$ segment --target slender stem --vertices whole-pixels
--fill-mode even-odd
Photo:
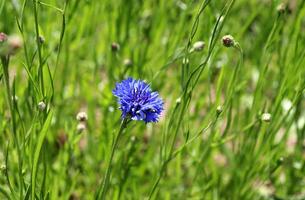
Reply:
[[[122,121],[120,129],[113,142],[110,156],[106,171],[103,181],[99,188],[98,192],[97,197],[96,199],[100,199],[104,200],[106,198],[106,194],[108,187],[109,184],[111,171],[112,167],[112,163],[115,152],[118,145],[119,140],[129,121],[128,118],[124,118],[124,120]]]
[[[38,53],[39,63],[39,72],[41,88],[41,92],[44,98],[45,93],[44,90],[44,84],[43,69],[43,65],[41,49],[40,35],[39,31],[38,18],[38,14],[37,7],[38,1],[34,0],[33,0],[33,4],[34,16],[35,24],[36,40]]]
[[[12,98],[16,98],[12,96],[10,88],[9,71],[8,72],[9,62],[9,56],[2,56],[1,59],[3,68],[3,72],[6,90],[8,104],[9,106],[10,113],[12,120],[12,125],[13,137],[15,145],[17,146],[18,158],[19,183],[20,189],[20,199],[23,199],[23,186],[22,167],[21,152],[17,134],[16,121],[15,115],[14,112],[14,104]]]

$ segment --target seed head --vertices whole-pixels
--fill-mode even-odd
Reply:
[[[38,107],[40,111],[44,111],[46,107],[46,104],[42,101],[38,103]]]
[[[84,122],[88,120],[88,117],[86,112],[79,112],[76,117],[77,120],[81,122]]]
[[[198,41],[194,43],[192,49],[192,51],[198,51],[196,52],[202,51],[205,45],[206,44],[202,41]]]
[[[264,122],[270,122],[271,121],[271,117],[272,117],[270,113],[263,113],[261,117],[261,120]]]
[[[235,41],[233,37],[230,35],[225,35],[224,37],[223,35],[222,42],[225,47],[233,47],[235,45]]]

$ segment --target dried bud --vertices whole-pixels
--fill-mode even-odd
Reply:
[[[88,119],[87,113],[85,112],[79,112],[76,117],[77,120],[81,122],[87,121]]]
[[[1,32],[0,35],[0,42],[3,42],[7,40],[7,35],[5,33]]]
[[[196,52],[202,51],[205,45],[206,44],[202,41],[198,41],[194,43],[192,49],[192,51],[198,51]]]
[[[64,146],[68,139],[68,137],[66,133],[62,131],[63,132],[61,132],[58,134],[56,140],[57,138],[57,143],[59,144],[59,148],[60,147]]]
[[[111,48],[113,52],[116,52],[120,50],[120,45],[117,43],[113,42],[111,45]]]
[[[86,125],[83,123],[79,123],[77,126],[77,132],[80,133],[82,133],[85,129],[86,131]]]
[[[269,113],[263,113],[261,117],[261,120],[264,122],[270,122],[271,120],[271,114]]]
[[[233,37],[230,35],[225,35],[224,37],[223,35],[222,42],[225,47],[233,47],[235,45],[235,41]]]
[[[38,103],[38,106],[39,110],[44,111],[46,107],[46,104],[42,101]]]
[[[128,67],[132,67],[133,63],[130,59],[125,59],[123,62],[124,66]]]

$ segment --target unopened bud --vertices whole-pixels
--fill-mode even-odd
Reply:
[[[124,66],[129,67],[130,67],[134,64],[133,63],[130,59],[125,59],[123,62]]]
[[[86,128],[86,125],[83,123],[79,123],[77,126],[77,131],[78,133],[82,133]]]
[[[217,115],[220,115],[221,114],[223,110],[222,106],[217,106],[216,111]]]
[[[120,45],[117,43],[113,42],[111,45],[111,48],[113,52],[116,52],[120,50]]]
[[[270,122],[271,121],[271,117],[272,117],[270,113],[263,113],[261,117],[261,120],[265,122]]]
[[[77,120],[83,122],[88,120],[88,117],[86,112],[79,112],[76,117]]]
[[[44,109],[45,111],[46,105],[43,101],[42,101],[38,103],[38,106],[39,110],[43,111]]]
[[[235,41],[233,37],[230,35],[225,35],[224,37],[223,35],[222,42],[225,47],[233,47],[235,45]]]
[[[278,14],[279,13],[281,14],[285,12],[287,7],[285,3],[280,3],[277,7]]]
[[[7,40],[7,35],[5,33],[1,32],[0,35],[0,42],[3,42]]]
[[[194,43],[192,49],[194,51],[198,51],[196,52],[202,51],[205,45],[206,44],[202,41],[198,41]]]
[[[14,55],[22,46],[22,41],[20,37],[18,36],[9,36],[8,39],[9,54]]]
[[[181,102],[181,98],[177,98],[176,100],[176,104],[180,104]]]

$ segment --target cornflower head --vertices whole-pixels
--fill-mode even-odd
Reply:
[[[161,113],[163,109],[163,101],[159,96],[158,92],[152,92],[150,85],[141,80],[136,80],[132,78],[127,78],[121,82],[116,84],[115,88],[112,93],[118,98],[118,102],[120,106],[122,113],[122,118],[130,117],[131,120],[142,120],[147,123],[152,122],[157,122]]]

